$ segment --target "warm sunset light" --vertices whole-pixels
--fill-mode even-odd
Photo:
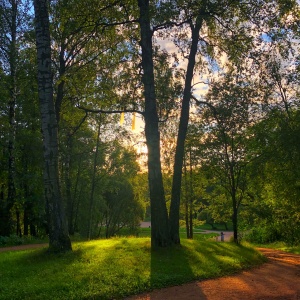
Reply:
[[[300,0],[255,0],[239,1],[217,0],[86,0],[0,0],[0,300],[22,299],[26,300],[139,299],[163,300],[300,299],[299,271],[300,235],[300,171]]]

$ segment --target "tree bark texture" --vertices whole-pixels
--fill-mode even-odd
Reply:
[[[149,7],[149,0],[138,0],[138,3],[140,11],[140,25],[141,39],[140,43],[142,50],[142,59],[143,77],[142,79],[144,87],[145,107],[144,118],[145,116],[145,132],[148,151],[148,173],[151,208],[151,244],[152,248],[159,247],[164,247],[170,245],[170,239],[168,223],[168,215],[166,206],[162,175],[160,153],[160,137],[158,125],[158,116],[157,112],[154,75],[152,41],[152,35],[153,33],[150,26]]]
[[[233,232],[234,242],[237,243],[239,242],[238,237],[238,210],[237,206],[236,195],[234,194],[230,196],[232,196],[233,214],[232,214]]]
[[[231,192],[232,204],[233,212],[232,216],[233,228],[234,242],[237,243],[238,243],[238,210],[237,193],[236,182],[233,165],[229,162],[230,166],[229,168],[230,172],[230,177],[229,179],[231,183]]]
[[[190,238],[190,231],[189,224],[190,226],[189,217],[189,209],[188,192],[188,186],[187,173],[187,169],[185,155],[183,158],[184,176],[184,185],[185,187],[184,192],[185,190],[184,196],[185,212],[185,216],[186,230],[187,238]]]
[[[169,221],[171,238],[172,242],[176,244],[180,244],[179,227],[180,198],[181,185],[182,181],[182,172],[184,152],[184,148],[188,125],[189,119],[190,103],[192,82],[198,46],[198,42],[200,33],[199,33],[202,26],[203,21],[203,17],[199,14],[194,25],[191,24],[192,32],[192,40],[187,69],[185,81],[185,86],[183,95],[181,112],[176,148],[174,166],[172,188],[171,201]]]
[[[58,130],[53,95],[53,81],[51,69],[51,53],[49,25],[48,4],[48,0],[34,0],[35,20],[36,41],[37,49],[38,73],[38,83],[41,118],[41,123],[43,138],[44,164],[44,187],[48,218],[49,236],[49,251],[54,252],[64,252],[72,249],[70,239],[68,233],[68,229],[60,190],[58,166]]]
[[[98,158],[99,149],[100,139],[101,124],[101,120],[100,118],[98,125],[97,137],[96,144],[96,149],[94,158],[93,171],[92,178],[92,182],[89,207],[88,226],[87,232],[87,236],[88,240],[90,240],[92,236],[92,226],[94,218],[93,210],[94,208],[94,194],[96,183],[97,164]]]
[[[193,202],[194,198],[193,181],[193,168],[192,159],[192,155],[191,146],[189,150],[190,164],[190,171],[189,169],[190,177],[190,189],[189,196],[190,194],[189,201],[189,220],[190,224],[189,228],[190,228],[189,238],[192,239],[193,239]]]
[[[65,175],[64,174],[65,182],[65,190],[66,198],[67,206],[66,204],[67,210],[68,230],[70,235],[74,234],[73,222],[74,216],[74,201],[72,197],[71,188],[72,188],[71,175],[71,169],[72,165],[71,154],[73,150],[73,141],[72,137],[69,133],[67,136],[67,140],[66,145],[67,151],[65,159],[65,165],[64,163],[65,169],[64,171]]]
[[[63,101],[64,95],[64,91],[65,81],[63,80],[61,80],[58,86],[57,91],[56,99],[55,103],[55,107],[57,124],[59,125],[60,120],[60,116],[61,106]],[[66,63],[64,58],[65,52],[65,46],[63,45],[59,55],[59,75],[60,79],[65,75],[66,69]]]

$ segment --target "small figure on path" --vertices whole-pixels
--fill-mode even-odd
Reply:
[[[221,242],[224,242],[224,233],[222,231],[220,234],[221,238]]]

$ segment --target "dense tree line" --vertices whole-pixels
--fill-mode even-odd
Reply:
[[[179,231],[180,219],[185,219],[188,236],[192,237],[192,225],[204,212],[220,222],[233,221],[234,239],[238,242],[238,228],[243,224],[264,224],[266,218],[256,213],[257,207],[264,206],[266,215],[274,216],[267,224],[271,224],[278,237],[283,234],[283,227],[290,230],[289,236],[295,236],[292,229],[299,226],[298,171],[299,146],[297,141],[299,90],[299,7],[296,1],[145,1],[48,1],[2,0],[0,7],[0,80],[1,138],[0,235],[26,235],[49,234],[51,251],[63,251],[71,249],[69,235],[78,232],[90,239],[103,234],[107,237],[114,235],[124,226],[135,228],[143,217],[147,193],[140,193],[138,180],[142,180],[134,147],[134,135],[118,124],[120,113],[139,114],[145,122],[145,142],[147,146],[147,168],[152,226],[151,235],[152,247],[167,246],[180,243]],[[294,211],[286,216],[288,209]]]

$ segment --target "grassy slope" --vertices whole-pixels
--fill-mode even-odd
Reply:
[[[90,299],[118,299],[133,294],[170,285],[174,285],[198,279],[211,278],[232,273],[244,268],[261,263],[265,259],[253,249],[228,243],[217,243],[213,241],[182,239],[182,245],[171,249],[162,249],[156,252],[150,252],[150,238],[115,238],[115,239],[73,243],[73,252],[58,255],[48,254],[45,249],[0,253],[0,299]]]
[[[300,254],[300,245],[296,246],[288,246],[286,243],[282,242],[273,242],[275,243],[263,244],[254,244],[255,247],[270,248],[292,253],[296,254]]]

